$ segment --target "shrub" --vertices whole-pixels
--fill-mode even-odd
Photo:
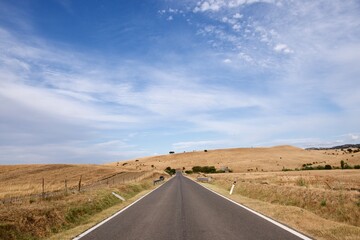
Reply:
[[[176,169],[172,169],[171,167],[167,167],[165,170],[165,172],[166,172],[170,175],[174,175],[176,173]]]
[[[323,199],[320,204],[322,206],[326,206],[326,199]]]
[[[340,161],[341,169],[344,169],[345,162],[342,160]]]
[[[188,174],[192,174],[194,172],[191,170],[186,170],[185,173]]]
[[[355,164],[354,169],[360,169],[360,165],[356,165]]]
[[[307,186],[307,183],[305,179],[301,177],[297,179],[296,184],[299,186]]]
[[[328,170],[332,169],[331,165],[327,164],[328,165],[324,165],[326,166],[323,168]]]
[[[300,170],[313,170],[315,169],[311,166],[307,166],[305,167],[304,167]]]
[[[202,172],[203,173],[216,173],[216,168],[213,166],[202,166],[204,167],[198,166],[194,166],[192,169],[193,172],[196,173]]]
[[[353,167],[347,163],[344,163],[344,165],[342,169],[352,169]]]
[[[324,166],[320,165],[316,166],[317,171],[318,170],[322,170],[325,169]]]

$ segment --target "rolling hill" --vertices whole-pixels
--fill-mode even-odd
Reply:
[[[173,168],[181,169],[185,168],[186,170],[190,169],[194,166],[214,166],[218,169],[222,167],[226,166],[235,172],[262,171],[280,171],[284,168],[291,168],[289,169],[301,168],[303,164],[310,163],[314,165],[323,165],[328,164],[334,166],[340,166],[340,161],[343,160],[351,165],[360,164],[360,152],[355,153],[351,153],[337,149],[329,150],[307,150],[287,145],[272,147],[220,149],[215,150],[187,152],[140,158],[127,161],[116,162],[107,164],[113,166],[126,170],[135,170],[164,169],[169,166]]]

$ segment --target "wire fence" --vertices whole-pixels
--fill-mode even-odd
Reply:
[[[80,176],[78,183],[75,185],[68,186],[67,178],[63,180],[63,187],[56,190],[50,191],[46,191],[46,182],[44,178],[43,178],[41,183],[42,187],[42,192],[40,192],[18,196],[14,196],[0,199],[0,204],[11,204],[27,202],[35,201],[37,199],[47,199],[59,197],[70,194],[75,194],[81,192],[87,191],[124,184],[134,183],[153,176],[159,172],[156,171],[145,171],[141,172],[123,172],[114,174],[97,180],[86,184],[82,183],[82,176]]]

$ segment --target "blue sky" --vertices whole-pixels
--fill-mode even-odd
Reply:
[[[182,0],[82,1],[60,0],[4,1],[0,5],[0,164],[31,163],[102,163],[158,154],[165,154],[172,150],[176,152],[233,147],[269,146],[287,144],[303,147],[337,145],[347,143],[359,143],[360,129],[360,1],[314,0],[295,1],[287,0]]]

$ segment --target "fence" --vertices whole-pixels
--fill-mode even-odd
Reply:
[[[82,176],[79,177],[79,181],[76,185],[68,186],[68,182],[65,178],[64,183],[64,188],[52,191],[46,191],[46,182],[43,177],[41,184],[42,188],[42,192],[38,193],[29,194],[20,196],[16,196],[0,199],[0,203],[4,204],[15,203],[20,203],[37,199],[42,198],[44,199],[63,196],[69,194],[74,194],[79,192],[88,191],[105,187],[108,187],[120,184],[126,184],[140,181],[144,179],[152,176],[158,172],[153,170],[154,171],[140,172],[125,172],[117,173],[113,175],[103,178],[91,183],[86,184],[82,184]]]

